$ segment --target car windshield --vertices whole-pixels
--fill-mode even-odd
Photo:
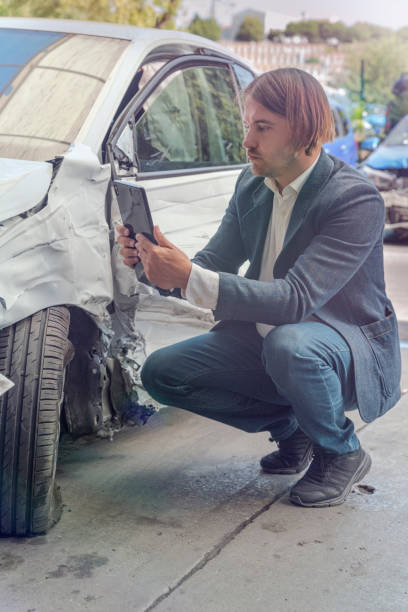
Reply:
[[[406,115],[395,127],[390,133],[388,137],[385,139],[383,144],[389,146],[408,145],[408,115]]]
[[[75,139],[97,96],[129,41],[104,37],[83,35],[0,28],[0,157],[46,161],[64,153]]]

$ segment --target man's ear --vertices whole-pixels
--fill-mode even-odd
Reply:
[[[321,143],[317,139],[313,139],[308,145],[305,149],[304,151],[307,156],[311,156],[315,150],[317,150],[320,145],[321,147]]]

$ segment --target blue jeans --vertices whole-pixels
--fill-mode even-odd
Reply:
[[[232,322],[201,335],[156,351],[147,358],[141,373],[142,382],[151,396],[163,404],[178,407],[249,432],[269,431],[273,440],[282,440],[292,435],[298,426],[318,446],[335,453],[346,453],[357,449],[359,445],[352,421],[345,416],[345,411],[356,408],[352,360],[349,348],[344,339],[332,328],[319,322],[312,321],[275,327],[264,339],[259,335],[253,323]]]

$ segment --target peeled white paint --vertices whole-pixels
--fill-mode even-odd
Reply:
[[[183,300],[161,296],[156,289],[139,283],[133,271],[123,265],[117,244],[110,253],[109,230],[105,218],[105,199],[111,172],[110,165],[102,165],[89,147],[81,144],[73,146],[64,158],[48,194],[47,204],[42,210],[24,219],[16,215],[35,206],[46,194],[51,177],[52,165],[45,163],[34,163],[31,170],[40,187],[35,192],[27,187],[25,203],[7,211],[13,218],[0,226],[0,328],[10,325],[46,307],[60,304],[75,305],[90,313],[102,331],[106,352],[116,356],[121,364],[127,390],[139,405],[159,407],[143,389],[140,379],[140,371],[146,356],[156,349],[207,331],[214,323],[211,311],[196,307]],[[191,255],[205,244],[219,222],[225,208],[230,185],[226,186],[226,178],[211,176],[189,185],[185,176],[176,186],[167,181],[151,181],[147,190],[154,222],[181,248]],[[114,299],[115,313],[111,320],[105,308]],[[117,208],[113,201],[113,223],[121,223]]]
[[[105,196],[110,177],[110,166],[101,164],[89,147],[81,144],[71,148],[64,158],[49,192],[47,205],[37,213],[0,230],[0,308],[0,328],[10,325],[48,306],[66,304],[79,306],[102,321],[107,319],[106,306],[112,300],[113,288],[110,260],[109,229],[105,220]],[[30,208],[38,203],[36,193],[31,203],[26,202],[25,207]]]

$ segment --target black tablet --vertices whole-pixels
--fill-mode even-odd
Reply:
[[[124,181],[115,180],[113,183],[118,200],[119,207],[123,223],[130,231],[129,237],[134,238],[137,233],[143,233],[149,240],[155,244],[157,243],[153,235],[153,223],[146,195],[144,188],[135,185]],[[138,262],[135,267],[136,274],[139,281],[150,284],[144,273],[142,262]]]

